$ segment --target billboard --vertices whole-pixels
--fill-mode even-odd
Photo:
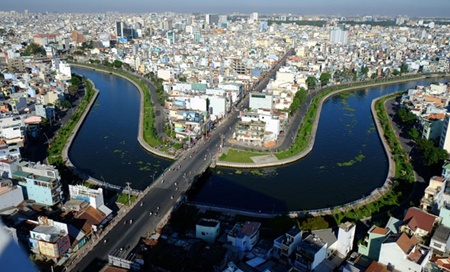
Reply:
[[[183,120],[189,122],[197,122],[197,123],[201,121],[201,114],[196,112],[184,112],[183,115]]]

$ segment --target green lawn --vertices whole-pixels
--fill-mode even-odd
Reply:
[[[130,203],[129,202],[128,200],[129,198],[128,194],[119,194],[118,196],[118,200],[117,198],[116,202],[119,203],[126,205],[130,205],[128,204],[133,203],[136,200],[137,196],[135,195],[131,195],[130,198]]]
[[[233,149],[229,149],[228,153],[227,154],[223,154],[219,159],[221,161],[233,162],[242,163],[253,163],[253,162],[250,157],[267,155],[270,153],[263,152],[265,153],[260,153],[248,151]]]

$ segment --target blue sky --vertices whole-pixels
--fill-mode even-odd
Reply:
[[[279,12],[306,15],[329,14],[352,15],[397,15],[446,17],[450,17],[450,0],[337,0],[219,0],[129,0],[1,0],[0,10],[6,11],[13,10],[20,12],[27,9],[31,12],[103,12],[109,11],[132,12],[157,12],[172,11],[176,12],[227,13],[236,12],[249,13],[253,11],[261,13],[270,14]]]

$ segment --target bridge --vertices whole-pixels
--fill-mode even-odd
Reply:
[[[185,199],[185,193],[191,186],[211,165],[216,155],[221,152],[223,138],[231,137],[232,132],[229,128],[235,125],[238,112],[232,111],[212,133],[211,137],[201,140],[192,148],[184,153],[149,186],[143,191],[138,193],[137,199],[131,206],[121,210],[108,226],[102,231],[97,234],[84,251],[68,262],[66,269],[72,271],[97,271],[106,264],[110,253],[120,251],[122,256],[127,256],[138,242],[141,237],[147,236],[167,223],[170,213]],[[253,87],[250,91],[262,91],[270,79],[293,52],[291,48],[257,85]],[[249,97],[247,96],[239,102],[239,106],[247,106]],[[99,184],[106,185],[111,188],[115,186],[96,180]]]

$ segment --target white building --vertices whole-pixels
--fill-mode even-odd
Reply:
[[[24,129],[25,125],[24,120],[21,115],[13,115],[15,116],[11,116],[0,118],[0,137],[2,137],[7,144],[20,143],[24,142],[23,141],[24,133]]]
[[[196,225],[196,238],[202,239],[206,242],[210,243],[214,243],[216,240],[219,234],[220,228],[220,221],[213,219],[206,219],[202,218]]]
[[[406,233],[399,234],[392,234],[382,243],[378,262],[398,271],[422,272],[431,257],[432,250],[424,246],[419,244],[419,242],[414,235],[410,239]]]
[[[70,80],[71,78],[71,69],[70,64],[64,62],[60,62],[59,67],[57,74],[55,78],[59,80]]]
[[[42,216],[38,218],[37,226],[34,229],[30,231],[30,240],[31,250],[34,252],[50,258],[55,258],[60,259],[70,248],[70,242],[67,224],[55,221]]]
[[[97,209],[101,206],[104,206],[103,189],[101,188],[95,189],[91,189],[82,185],[69,185],[69,194],[71,198],[76,199],[83,200],[87,202],[93,207]]]
[[[20,186],[13,185],[12,181],[10,180],[0,179],[0,211],[4,209],[9,209],[7,208],[15,207],[21,203],[24,199],[22,190]]]
[[[303,271],[313,271],[322,261],[326,259],[327,255],[327,243],[318,237],[314,235],[308,235],[297,247],[295,262],[295,267],[296,267]]]
[[[225,91],[227,98],[228,96],[231,100],[231,103],[234,105],[241,101],[243,93],[244,92],[243,85],[239,83],[222,83],[218,84],[218,86],[219,89],[223,89]]]
[[[215,96],[210,96],[208,97],[209,101],[209,113],[213,122],[216,119],[220,119],[225,116],[228,111],[229,107],[227,105],[227,100],[225,97]]]
[[[351,223],[347,222],[339,225],[339,229],[337,242],[337,251],[343,256],[347,256],[351,251],[353,247],[353,243],[355,235],[356,226]]]
[[[203,112],[207,111],[207,99],[204,97],[199,97],[195,96],[197,97],[192,97],[189,99],[189,103],[186,105],[187,109],[194,111],[198,111]]]
[[[430,246],[433,250],[433,253],[437,253],[442,256],[447,255],[450,250],[450,228],[446,227],[443,225],[439,225],[435,231],[430,241]]]
[[[271,110],[273,105],[273,96],[268,94],[260,93],[252,93],[250,94],[249,103],[249,108],[253,110],[262,109],[264,109]]]
[[[4,160],[1,160],[0,163],[0,173],[1,177],[6,178],[12,178],[12,173],[16,172],[18,169],[18,160],[16,159],[8,159]]]
[[[439,147],[444,149],[448,152],[450,152],[450,127],[449,123],[450,119],[450,114],[448,113],[447,113],[444,119],[444,123],[443,125],[442,132],[439,143]]]
[[[244,225],[238,224],[235,225],[232,230],[228,233],[227,238],[227,242],[231,243],[232,246],[237,248],[240,251],[250,251],[256,244],[259,238],[259,229],[262,223],[256,222],[251,222],[247,221]]]
[[[288,257],[296,250],[297,245],[301,242],[302,236],[302,231],[295,226],[283,235],[274,240],[274,256],[277,257],[283,256]]]
[[[334,28],[330,33],[330,42],[333,43],[339,43],[343,45],[346,45],[348,41],[348,32],[339,28]]]

